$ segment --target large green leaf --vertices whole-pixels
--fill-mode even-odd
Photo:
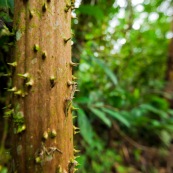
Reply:
[[[102,108],[103,111],[107,113],[114,118],[124,125],[128,127],[130,127],[130,124],[128,120],[124,117],[123,117],[121,113],[114,111],[110,109],[104,108]]]
[[[88,118],[87,117],[85,113],[82,109],[79,109],[78,112],[78,125],[80,129],[80,133],[86,142],[90,145],[92,145],[93,141],[93,133],[94,133]]]
[[[95,108],[90,108],[91,111],[98,117],[109,127],[111,126],[111,122],[109,118],[108,119],[104,112],[99,110]]]
[[[93,57],[90,58],[92,59],[103,69],[106,74],[111,80],[114,84],[115,85],[119,84],[118,83],[117,77],[116,76],[110,68],[101,60],[97,58]]]

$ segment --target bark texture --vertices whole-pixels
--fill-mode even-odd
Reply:
[[[69,168],[70,160],[73,159],[73,128],[71,111],[66,116],[64,112],[66,100],[70,97],[72,90],[72,86],[68,86],[67,83],[72,80],[72,70],[70,65],[71,59],[71,42],[66,40],[71,37],[71,9],[64,10],[69,3],[64,0],[60,1],[56,0],[22,0],[15,0],[14,28],[16,29],[16,44],[14,53],[15,61],[17,61],[17,66],[14,73],[13,87],[15,87],[13,103],[14,109],[14,117],[13,121],[14,127],[13,131],[14,135],[13,142],[13,157],[14,161],[13,171],[17,171],[19,173],[52,173],[69,172]]]

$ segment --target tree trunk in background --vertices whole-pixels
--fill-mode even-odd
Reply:
[[[46,0],[48,1],[22,0],[15,0],[14,28],[17,30],[16,37],[16,44],[14,52],[15,61],[17,61],[17,66],[14,73],[13,82],[14,97],[13,98],[14,113],[13,118],[13,142],[12,146],[13,154],[13,172],[17,171],[19,173],[45,173],[72,172],[68,165],[71,164],[73,157],[73,132],[72,117],[70,112],[65,115],[64,107],[72,91],[72,86],[68,86],[67,82],[72,80],[72,70],[70,66],[71,58],[71,44],[68,40],[71,36],[71,10],[67,8],[66,1]]]
[[[170,108],[173,108],[173,39],[170,40],[168,55],[168,59],[166,76],[167,85],[165,91],[169,94],[170,98],[169,100],[168,98],[168,100],[170,104]]]
[[[170,106],[170,108],[173,108],[173,38],[171,38],[169,45],[168,55],[167,68],[166,77],[167,85],[165,90],[170,97],[170,99],[168,99]],[[169,154],[167,158],[167,173],[172,173],[173,171],[173,144],[172,141],[169,147]],[[173,30],[173,20],[172,22],[172,32]]]

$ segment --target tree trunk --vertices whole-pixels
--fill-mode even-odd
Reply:
[[[169,94],[170,98],[168,100],[170,104],[170,108],[173,108],[173,37],[170,41],[168,55],[167,65],[166,78],[167,86],[166,84],[165,91]]]
[[[15,61],[17,62],[17,66],[13,75],[13,86],[12,90],[13,94],[13,104],[14,108],[13,123],[13,144],[12,148],[13,154],[13,172],[17,171],[19,173],[50,173],[67,172],[72,173],[74,164],[73,159],[73,128],[71,111],[67,108],[72,98],[71,95],[72,95],[74,83],[69,81],[72,81],[71,56],[71,45],[70,41],[71,33],[70,27],[71,23],[71,11],[69,2],[63,1],[43,0],[39,1],[31,0],[15,0],[14,27],[16,30],[16,44],[14,52]]]

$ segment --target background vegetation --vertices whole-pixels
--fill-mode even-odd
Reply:
[[[80,127],[80,133],[75,139],[76,145],[81,151],[78,161],[80,163],[79,172],[84,173],[146,173],[168,172],[170,149],[173,131],[173,111],[170,106],[169,102],[172,98],[173,94],[167,91],[166,86],[170,81],[166,77],[168,69],[168,45],[173,35],[171,30],[173,10],[173,5],[171,0],[141,0],[137,1],[133,0],[84,0],[80,3],[76,1],[76,6],[81,5],[71,14],[74,17],[72,25],[74,34],[73,43],[73,61],[80,62],[79,66],[75,69],[74,74],[78,79],[78,85],[80,92],[76,95],[75,102],[76,106],[80,108],[76,113],[75,124]],[[3,108],[7,103],[7,95],[5,89],[10,83],[4,74],[9,74],[9,68],[7,64],[7,60],[10,56],[9,47],[12,43],[14,35],[8,22],[12,22],[13,6],[13,1],[9,0],[4,1],[0,0],[0,16],[6,23],[7,28],[0,27],[1,31],[0,40],[0,95],[1,93],[0,104]],[[9,159],[8,150],[8,141],[4,144],[5,137],[7,132],[5,128],[1,128],[2,136],[0,152],[0,173],[6,173]],[[1,125],[5,122],[2,118],[6,111],[1,110]]]

